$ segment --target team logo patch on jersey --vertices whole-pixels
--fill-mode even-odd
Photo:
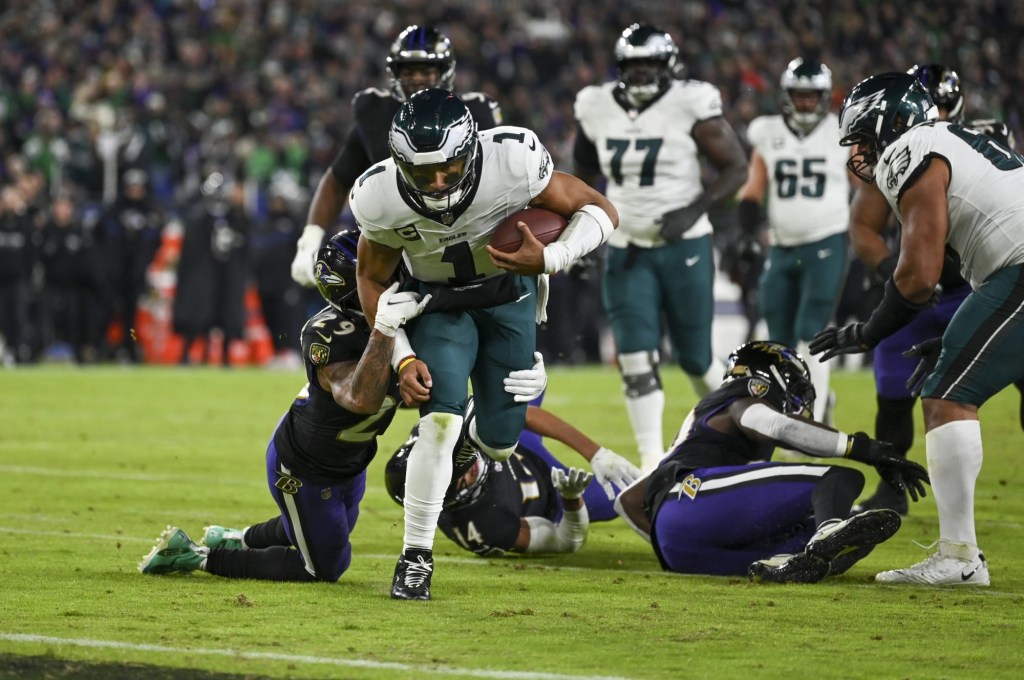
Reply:
[[[756,398],[761,398],[768,393],[770,386],[768,382],[760,378],[751,378],[747,383],[747,388],[750,395]]]
[[[413,241],[422,240],[421,236],[413,223],[396,230],[396,233],[403,239],[407,241]]]
[[[911,159],[911,155],[909,147],[905,147],[890,160],[886,182],[889,189],[894,188],[897,184],[900,177],[906,172],[910,165]]]
[[[538,179],[544,179],[548,175],[549,169],[551,165],[551,158],[549,153],[545,152],[541,161],[541,164],[538,173]]]
[[[301,481],[293,476],[278,472],[278,478],[274,486],[284,493],[294,496],[303,485]]]
[[[701,480],[692,474],[688,474],[679,484],[679,499],[684,495],[694,501],[701,485]]]
[[[329,358],[330,352],[330,348],[324,344],[314,343],[310,347],[310,361],[316,366],[321,366],[326,364]]]
[[[332,491],[330,487],[322,488],[321,495],[321,499],[326,501],[330,499],[332,495]]]

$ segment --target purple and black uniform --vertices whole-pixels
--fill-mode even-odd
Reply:
[[[921,311],[906,325],[898,331],[884,339],[875,347],[873,364],[878,396],[888,400],[913,399],[906,383],[917,366],[919,357],[906,358],[902,354],[914,345],[943,335],[953,316],[971,291],[969,284],[959,274],[955,263],[948,261],[942,272],[940,282],[942,292],[936,304]],[[878,432],[878,436],[889,435],[885,440],[892,440],[891,434]],[[907,442],[905,448],[909,449],[911,442]]]
[[[568,469],[544,447],[542,436],[528,430],[522,430],[516,452],[506,463],[499,463],[484,455],[482,459],[487,468],[486,476],[468,502],[444,508],[437,524],[447,537],[462,547],[481,556],[499,556],[512,550],[519,534],[522,518],[541,517],[552,522],[560,521],[563,510],[561,497],[552,485],[550,472],[553,467]],[[596,480],[591,480],[582,497],[591,522],[612,520],[617,517],[613,504]],[[541,397],[530,403],[540,407]]]
[[[377,452],[377,438],[390,425],[400,400],[397,380],[393,381],[379,411],[371,415],[351,413],[337,404],[332,395],[318,384],[316,368],[334,363],[359,361],[369,341],[370,331],[363,316],[326,307],[308,321],[302,330],[301,340],[308,385],[296,399],[279,423],[267,447],[266,462],[268,486],[281,512],[280,516],[246,530],[245,544],[254,550],[212,550],[206,569],[217,575],[291,581],[304,580],[336,581],[347,569],[351,560],[350,535],[355,526],[365,488],[366,469]]]
[[[347,187],[353,187],[361,175],[374,164],[389,158],[388,135],[392,120],[403,103],[386,91],[369,88],[356,93],[352,101],[355,123],[348,135],[344,145],[332,163],[331,170],[338,182]],[[488,96],[478,93],[467,93],[460,96],[481,131],[498,126],[494,115],[498,108],[496,102]]]
[[[731,380],[701,400],[695,408],[695,422],[686,440],[677,446],[648,478],[643,507],[651,524],[651,543],[663,569],[676,572],[721,575],[746,575],[751,563],[777,554],[801,552],[816,529],[811,495],[827,473],[837,469],[830,466],[768,462],[775,446],[760,443],[741,435],[725,434],[708,426],[709,418],[729,407],[736,400],[753,396],[764,398],[779,387],[756,378]]]

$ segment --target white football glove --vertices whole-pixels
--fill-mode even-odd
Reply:
[[[427,305],[431,297],[429,294],[422,298],[418,293],[410,292],[398,292],[399,283],[395,282],[379,296],[374,329],[389,337],[394,337],[399,327],[409,320],[419,315]]]
[[[584,492],[593,477],[593,474],[582,469],[570,467],[567,471],[556,467],[551,468],[551,475],[552,483],[554,487],[564,499],[570,500],[579,498]]]
[[[590,462],[595,476],[607,495],[609,500],[614,500],[616,494],[613,485],[617,486],[620,491],[626,488],[642,475],[641,470],[636,466],[623,457],[606,448],[602,447],[594,455]]]
[[[541,395],[546,387],[547,377],[541,352],[534,352],[535,363],[531,369],[513,371],[503,380],[505,392],[515,395],[514,401],[520,403],[529,402]]]
[[[324,229],[314,224],[308,224],[296,244],[296,253],[291,266],[291,275],[294,281],[306,287],[315,287],[314,270],[316,258],[325,235]]]

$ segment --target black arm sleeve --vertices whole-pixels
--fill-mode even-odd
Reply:
[[[889,278],[885,285],[883,298],[863,327],[862,332],[864,339],[876,345],[883,339],[891,335],[904,326],[922,309],[928,304],[916,304],[909,301],[898,291],[893,279]]]
[[[573,151],[573,158],[576,175],[584,178],[591,177],[599,177],[601,174],[600,164],[597,149],[593,142],[587,137],[582,128],[577,124],[576,129],[576,133]]]
[[[761,207],[759,203],[750,199],[742,199],[737,206],[737,219],[743,235],[751,236],[755,235],[761,222]]]
[[[359,126],[352,126],[344,145],[337,155],[330,168],[338,182],[347,187],[352,187],[361,174],[373,164],[368,156]]]

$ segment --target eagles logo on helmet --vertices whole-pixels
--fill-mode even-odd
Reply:
[[[629,100],[634,106],[642,107],[668,89],[674,76],[679,51],[673,39],[668,33],[650,25],[635,23],[625,29],[615,44],[614,54],[619,73],[619,87],[623,89]]]
[[[780,78],[781,98],[780,106],[782,114],[789,125],[801,132],[806,133],[813,129],[828,113],[832,89],[832,75],[830,69],[820,62],[796,58],[791,61]],[[816,96],[816,102],[810,110],[805,110],[802,99],[808,96]]]
[[[913,126],[928,121],[937,119],[938,113],[933,101],[924,87],[914,75],[895,72],[888,72],[869,77],[857,84],[843,102],[839,116],[840,122],[841,146],[857,146],[847,163],[851,171],[866,183],[873,183],[875,166],[881,153],[892,143]]]
[[[402,182],[412,199],[429,212],[440,213],[453,209],[470,194],[475,180],[478,139],[476,123],[463,101],[448,90],[432,88],[418,92],[402,105],[393,120],[389,133],[389,145],[392,157],[399,169]]]

